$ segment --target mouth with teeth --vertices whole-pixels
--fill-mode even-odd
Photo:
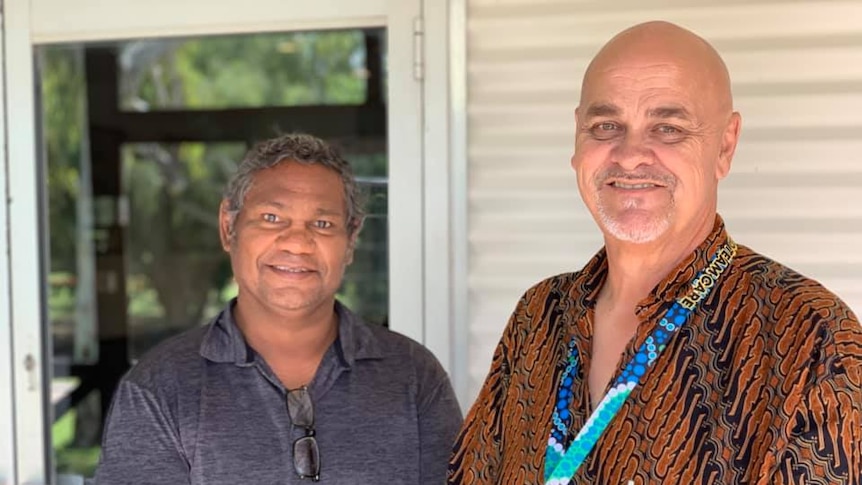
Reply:
[[[290,277],[302,277],[310,275],[317,272],[315,270],[307,267],[301,266],[272,265],[271,265],[267,265],[270,269],[279,274]]]
[[[628,183],[620,181],[615,181],[608,185],[610,185],[615,188],[623,189],[628,190],[635,190],[656,188],[662,186],[654,183]]]

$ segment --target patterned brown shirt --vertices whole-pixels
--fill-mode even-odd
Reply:
[[[614,418],[574,478],[574,484],[830,484],[862,484],[862,327],[846,305],[820,284],[740,245],[734,260],[688,322],[673,337]],[[567,354],[567,343],[575,336],[580,362],[570,410],[574,418],[568,435],[571,439],[588,419],[591,405],[587,384],[596,297],[607,275],[606,255],[602,250],[579,272],[554,276],[529,289],[519,302],[495,352],[490,373],[461,430],[450,463],[449,484],[542,484],[545,455],[557,387]],[[626,347],[617,375],[654,328],[670,304],[689,290],[690,283],[729,237],[719,216],[711,236],[642,301],[636,311],[641,323],[634,339]]]

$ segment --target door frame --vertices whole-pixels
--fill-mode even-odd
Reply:
[[[13,423],[11,439],[0,435],[0,483],[54,483],[50,433],[51,412],[49,395],[52,351],[47,325],[43,276],[48,266],[43,242],[47,229],[43,216],[42,170],[38,162],[33,47],[42,44],[163,37],[360,27],[386,27],[388,40],[388,120],[399,120],[388,124],[389,180],[389,240],[390,328],[430,347],[459,389],[458,345],[453,346],[453,329],[460,319],[452,306],[459,286],[453,267],[453,244],[452,215],[467,207],[453,207],[451,189],[454,171],[450,159],[451,126],[449,37],[449,0],[334,0],[312,3],[301,0],[245,0],[232,2],[149,0],[0,0],[4,5],[2,40],[3,81],[5,89],[0,105],[6,124],[0,123],[0,142],[8,140],[0,191],[6,202],[0,224],[7,232],[0,242],[0,313],[10,318],[0,318],[0,356],[9,347],[9,361],[0,360],[0,427]]]

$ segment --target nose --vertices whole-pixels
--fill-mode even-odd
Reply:
[[[280,232],[277,239],[277,245],[279,250],[288,252],[294,254],[308,254],[312,252],[315,244],[314,236],[311,230],[303,225],[296,224],[292,224]]]
[[[646,141],[642,135],[637,132],[629,132],[620,138],[619,142],[613,149],[611,153],[612,161],[625,170],[633,170],[642,165],[650,165],[654,163],[654,153],[647,145]]]

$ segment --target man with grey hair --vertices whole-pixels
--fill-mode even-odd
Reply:
[[[728,72],[720,56],[703,38],[668,22],[647,22],[622,31],[602,47],[585,71],[579,105],[575,111],[575,150],[571,160],[582,199],[604,235],[604,247],[580,270],[547,278],[526,291],[514,311],[494,355],[491,370],[456,442],[450,466],[450,484],[754,484],[859,484],[862,479],[862,329],[851,309],[822,285],[732,240],[717,210],[717,187],[730,170],[741,128],[741,115],[734,111]]]
[[[447,458],[462,416],[446,373],[430,352],[410,339],[380,327],[367,325],[334,298],[352,255],[363,217],[357,186],[348,163],[325,142],[311,136],[293,134],[263,142],[250,151],[229,184],[218,215],[222,245],[229,254],[239,295],[209,324],[168,340],[146,355],[120,382],[107,420],[96,482],[102,484],[252,484],[299,483],[305,479],[332,484],[433,484],[445,481]]]

